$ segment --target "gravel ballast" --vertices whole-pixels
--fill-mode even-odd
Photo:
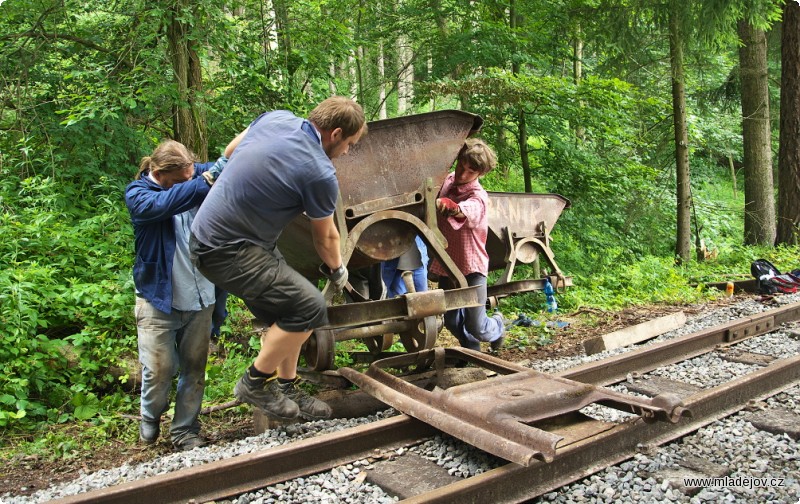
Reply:
[[[785,435],[772,434],[759,430],[746,420],[744,411],[714,423],[674,443],[639,453],[629,460],[540,497],[541,502],[776,502],[798,502],[800,498],[800,452],[796,441]],[[1,495],[0,501],[7,504],[38,503],[256,451],[378,420],[397,413],[390,409],[366,418],[321,421],[283,426],[249,438],[168,455],[143,463],[82,475],[74,481],[39,491],[30,496]],[[363,460],[323,473],[273,486],[238,498],[235,503],[309,502],[386,503],[397,501],[366,480],[365,473],[372,467],[369,461]],[[443,467],[453,476],[469,477],[499,466],[505,462],[443,434],[410,450]],[[657,370],[652,374],[708,388],[754,370],[754,365],[726,361],[713,352],[666,369]],[[660,336],[648,344],[688,334],[774,308],[750,299],[691,317],[683,327]],[[786,327],[776,333],[750,339],[736,345],[737,349],[782,358],[800,354],[800,341],[787,336]],[[581,364],[621,353],[627,349],[616,349],[595,355],[534,362],[529,366],[543,372],[556,372]],[[688,487],[682,484],[686,466],[695,467],[697,458],[706,461],[720,479],[702,487]],[[794,387],[765,401],[761,408],[781,408],[800,415],[800,387]],[[583,410],[585,414],[606,420],[620,421],[628,415],[605,407],[593,406]],[[781,305],[799,301],[800,293],[775,298]],[[612,389],[628,392],[622,383]],[[690,469],[688,475],[704,475]]]

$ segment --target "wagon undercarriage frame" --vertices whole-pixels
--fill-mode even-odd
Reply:
[[[423,292],[410,292],[394,299],[362,300],[367,297],[349,285],[346,304],[333,304],[337,298],[329,281],[322,291],[328,305],[328,325],[315,330],[301,351],[310,370],[323,371],[334,368],[334,351],[336,342],[357,339],[363,341],[375,360],[391,347],[395,334],[408,353],[433,349],[445,312],[455,309],[482,306],[477,287],[472,288],[446,251],[446,241],[438,229],[435,202],[438,191],[466,138],[481,128],[481,117],[459,111],[439,111],[369,123],[369,134],[351,149],[349,155],[334,159],[341,193],[334,217],[342,244],[342,259],[354,281],[356,272],[368,271],[402,255],[419,236],[427,247],[429,256],[439,260],[456,289],[446,291],[434,289]],[[570,203],[559,195],[490,193],[488,251],[490,258],[489,271],[503,270],[500,279],[487,287],[487,308],[494,307],[503,296],[543,289],[545,279],[513,280],[517,265],[533,263],[541,255],[550,267],[551,280],[557,288],[571,285],[571,279],[562,275],[550,247],[550,232],[561,211]],[[315,254],[308,217],[302,216],[288,225],[278,242],[278,247],[290,265],[313,282],[320,280],[319,257]]]

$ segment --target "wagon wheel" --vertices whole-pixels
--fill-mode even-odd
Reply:
[[[363,341],[366,345],[370,353],[376,355],[389,349],[393,342],[393,334],[385,334],[383,335],[364,338],[363,337]]]
[[[314,371],[322,371],[332,369],[334,365],[334,354],[335,340],[333,331],[329,329],[316,329],[304,344],[302,348],[302,353],[306,360],[307,366]]]
[[[436,316],[427,316],[416,324],[413,329],[400,334],[400,340],[408,353],[431,349],[435,346],[436,338],[438,333],[439,327]]]
[[[400,333],[400,341],[409,353],[419,352],[423,350],[428,350],[434,348],[440,325],[436,316],[428,316],[417,322],[411,330]],[[416,363],[416,372],[422,372],[429,368],[433,363],[433,359],[422,357],[421,354]]]

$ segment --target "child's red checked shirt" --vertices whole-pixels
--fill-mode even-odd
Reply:
[[[488,273],[489,258],[486,249],[486,244],[488,229],[488,195],[477,179],[472,182],[461,185],[454,184],[455,173],[450,173],[445,180],[438,196],[450,198],[458,204],[463,217],[446,217],[437,214],[438,226],[448,243],[446,251],[459,269],[465,276],[471,273],[482,273],[485,277]],[[441,276],[447,276],[447,273],[438,259],[433,259],[431,266],[431,272]]]

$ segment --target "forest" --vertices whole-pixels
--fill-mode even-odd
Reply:
[[[182,0],[156,1],[0,0],[0,363],[0,449],[50,447],[60,457],[80,448],[78,440],[52,427],[77,425],[99,437],[136,435],[119,417],[138,414],[138,395],[125,388],[136,352],[133,279],[133,231],[122,194],[145,156],[166,137],[185,143],[201,161],[217,158],[229,141],[263,111],[283,109],[306,115],[320,100],[335,94],[352,97],[362,105],[370,121],[444,109],[461,109],[484,117],[481,137],[497,151],[500,165],[483,181],[487,190],[562,194],[572,202],[551,235],[561,270],[573,277],[575,286],[559,298],[561,312],[664,303],[693,303],[719,295],[703,288],[703,283],[748,278],[750,262],[764,256],[785,270],[800,268],[797,243],[800,214],[800,0],[370,0]],[[248,317],[233,299],[226,360],[209,359],[206,403],[228,401],[233,383],[253,354],[234,334],[245,334]],[[542,297],[530,296],[508,310],[542,311]]]

